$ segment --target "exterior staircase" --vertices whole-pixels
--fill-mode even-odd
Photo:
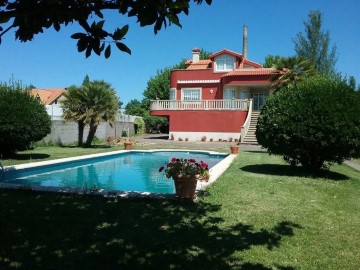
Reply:
[[[243,143],[246,144],[258,144],[255,134],[256,128],[257,123],[260,112],[258,111],[252,111],[251,116],[250,125],[247,133],[245,136]]]

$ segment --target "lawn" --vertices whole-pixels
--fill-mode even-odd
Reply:
[[[331,171],[316,177],[309,176],[300,168],[294,168],[284,164],[280,158],[260,152],[241,152],[229,169],[200,198],[196,203],[180,203],[170,200],[142,199],[129,200],[91,196],[38,193],[25,190],[0,190],[0,268],[11,269],[261,269],[360,269],[360,173],[346,166],[334,166]]]

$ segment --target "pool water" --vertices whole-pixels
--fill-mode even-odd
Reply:
[[[123,153],[102,157],[45,166],[18,170],[10,170],[5,172],[4,178],[3,182],[17,185],[55,187],[89,189],[99,189],[142,192],[161,193],[174,193],[174,184],[163,173],[159,173],[159,168],[174,157],[179,158],[192,158],[199,162],[202,160],[208,164],[210,169],[228,155],[216,155],[199,152],[164,151],[158,152],[133,152]]]

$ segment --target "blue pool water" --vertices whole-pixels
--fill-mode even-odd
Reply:
[[[225,158],[228,155],[215,155],[198,152],[158,151],[160,152],[130,152],[95,158],[39,167],[17,170],[12,170],[6,171],[3,182],[7,183],[24,185],[88,189],[99,189],[129,191],[165,193],[174,193],[173,181],[168,180],[163,173],[159,173],[159,168],[174,157],[179,158],[192,158],[199,162],[201,160],[209,164],[209,169]]]

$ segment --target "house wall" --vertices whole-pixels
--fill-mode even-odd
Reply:
[[[211,137],[215,141],[220,139],[224,140],[233,139],[238,139],[240,136],[241,127],[244,123],[247,115],[247,111],[169,111],[168,114],[170,118],[169,134],[169,138],[173,138],[176,140],[188,138],[189,140],[198,141],[204,136],[206,136],[208,141]]]

